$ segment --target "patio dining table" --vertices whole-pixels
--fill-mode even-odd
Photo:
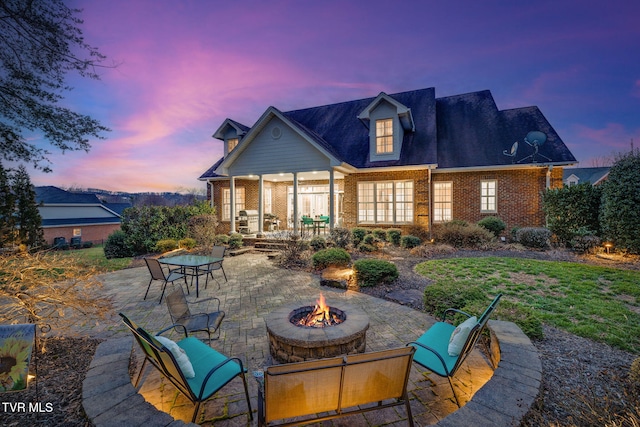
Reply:
[[[176,266],[180,267],[183,274],[193,277],[195,277],[196,285],[196,298],[199,298],[199,276],[206,273],[207,270],[202,268],[210,264],[222,261],[222,258],[203,255],[178,255],[159,259],[158,261],[163,264],[170,266]]]

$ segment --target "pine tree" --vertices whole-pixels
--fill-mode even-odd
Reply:
[[[9,175],[0,161],[0,248],[4,248],[13,241],[14,227],[15,223],[14,219],[15,203],[14,197],[11,191]]]
[[[28,249],[33,249],[44,244],[44,234],[41,226],[42,220],[38,210],[36,199],[35,191],[31,183],[29,175],[24,165],[20,165],[13,176],[13,191],[17,210],[16,219],[18,227],[18,240],[20,244],[26,245]]]

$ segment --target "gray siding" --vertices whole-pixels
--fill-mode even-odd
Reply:
[[[258,175],[267,173],[294,172],[299,172],[317,170],[328,170],[330,166],[330,159],[299,134],[279,119],[274,117],[267,124],[229,168],[229,175],[246,175],[251,174]],[[274,137],[274,128],[280,128],[281,134],[279,138]]]

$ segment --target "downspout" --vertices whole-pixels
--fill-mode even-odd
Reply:
[[[432,217],[432,196],[433,192],[432,185],[432,178],[431,167],[429,167],[428,170],[428,185],[429,189],[428,194],[428,220],[429,236],[429,240],[431,241],[433,240],[432,231],[433,226]]]
[[[546,189],[550,189],[551,185],[551,176],[553,168],[553,165],[549,165],[546,174]]]

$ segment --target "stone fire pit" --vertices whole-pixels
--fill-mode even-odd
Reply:
[[[349,304],[340,302],[327,304],[345,313],[346,320],[340,324],[323,327],[306,327],[293,325],[289,320],[292,315],[305,307],[299,303],[282,306],[271,313],[265,318],[269,342],[270,352],[273,358],[282,363],[298,362],[306,360],[325,358],[346,354],[361,353],[365,351],[366,343],[366,332],[369,326],[369,318],[362,310]]]

